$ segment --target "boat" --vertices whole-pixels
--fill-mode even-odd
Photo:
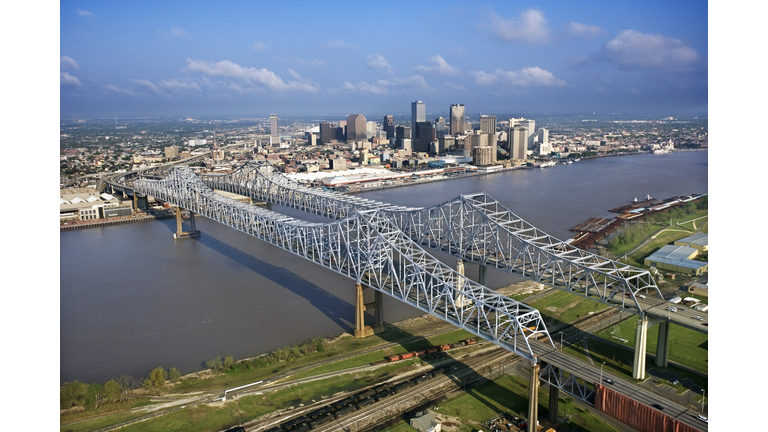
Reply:
[[[660,149],[656,149],[651,151],[652,154],[666,154],[672,152],[668,149],[664,148]]]
[[[646,198],[646,200],[650,200],[653,198],[648,194]]]
[[[573,162],[573,160],[570,160],[566,163],[568,164],[572,164]]]
[[[638,201],[637,197],[635,197],[633,202],[635,203],[639,202]]]
[[[545,162],[539,165],[540,168],[545,168],[553,166],[554,166],[557,164],[553,161],[548,161],[550,162]]]

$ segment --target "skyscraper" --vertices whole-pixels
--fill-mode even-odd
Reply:
[[[510,149],[510,159],[520,159],[525,160],[527,157],[527,134],[528,132],[526,128],[521,126],[517,126],[509,128],[508,140]]]
[[[366,140],[366,118],[361,114],[353,114],[348,116],[347,121],[347,142],[352,142],[357,141]]]
[[[524,119],[517,122],[517,125],[527,128],[527,132],[526,139],[528,149],[533,149],[535,144],[536,139],[535,120]]]
[[[463,104],[452,104],[450,107],[450,134],[453,136],[464,133],[465,129],[465,108]]]
[[[495,134],[496,130],[496,123],[497,117],[489,115],[480,115],[480,129],[482,133]]]
[[[394,139],[395,135],[395,129],[394,120],[392,115],[386,115],[384,118],[383,124],[383,128],[386,133],[386,138],[391,140]]]
[[[280,140],[280,137],[278,125],[278,115],[270,115],[270,144],[279,144]]]
[[[418,138],[418,128],[416,127],[417,123],[426,121],[425,103],[421,101],[412,102],[411,113],[411,124],[412,138],[414,139]]]
[[[413,144],[413,151],[420,152],[430,152],[430,143],[435,140],[435,131],[431,122],[422,121],[416,123],[416,132],[413,134],[419,137],[412,140]]]

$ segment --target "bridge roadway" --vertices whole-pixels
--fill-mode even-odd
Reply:
[[[426,208],[410,208],[303,186],[285,176],[266,161],[250,161],[231,174],[201,176],[205,184],[214,189],[222,190],[340,220],[356,211],[377,210],[389,215],[398,227],[418,243],[462,259],[525,277],[558,289],[584,297],[636,315],[656,318],[708,334],[707,312],[685,313],[668,313],[667,308],[676,305],[666,302],[648,271],[610,260],[576,248],[539,230],[515,215],[487,194],[462,195],[449,202]],[[691,316],[701,316],[703,321],[694,320]]]
[[[387,294],[466,330],[524,358],[532,359],[534,355],[539,359],[593,384],[599,381],[599,369],[556,350],[538,311],[500,295],[464,277],[430,256],[376,211],[357,212],[357,216],[328,224],[308,223],[226,198],[210,190],[187,167],[173,169],[164,180],[136,180],[136,191],[193,211],[259,238]],[[644,403],[658,403],[671,406],[667,400],[614,378],[614,389]],[[699,427],[683,406],[664,412]],[[536,341],[542,335],[548,343]]]

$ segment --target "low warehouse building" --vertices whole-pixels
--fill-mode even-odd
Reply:
[[[708,233],[698,233],[691,236],[675,241],[674,245],[691,247],[696,249],[702,252],[708,251]]]
[[[644,265],[649,266],[654,265],[658,268],[675,272],[696,275],[700,275],[708,270],[708,262],[692,260],[698,255],[699,250],[688,246],[666,245],[644,260]]]

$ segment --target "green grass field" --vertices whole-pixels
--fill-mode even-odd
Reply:
[[[591,313],[597,312],[609,307],[600,303],[562,291],[558,291],[530,304],[533,307],[537,309],[544,315],[562,322],[568,323],[575,320],[579,317],[583,317]]]

